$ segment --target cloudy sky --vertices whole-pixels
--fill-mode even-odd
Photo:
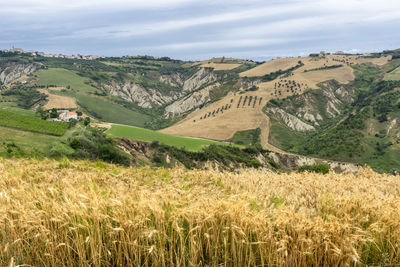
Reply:
[[[0,48],[20,47],[29,50],[69,54],[92,54],[109,56],[138,55],[168,56],[174,58],[193,60],[222,56],[263,60],[278,56],[295,56],[321,51],[338,51],[361,52],[400,48],[400,0],[394,0],[232,0],[228,1],[218,0],[208,1],[200,0],[6,0],[0,0]]]

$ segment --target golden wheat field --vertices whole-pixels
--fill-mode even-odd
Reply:
[[[128,168],[98,162],[0,159],[0,266],[222,266],[295,266],[398,265],[400,261],[400,176],[381,175],[366,169],[357,174],[331,174],[323,175],[308,173],[276,174],[250,170],[237,173],[223,173],[211,171],[174,169]]]

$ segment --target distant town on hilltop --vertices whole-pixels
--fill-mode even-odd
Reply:
[[[32,55],[33,56],[40,56],[54,58],[59,58],[76,59],[93,60],[101,58],[105,58],[104,56],[90,55],[80,55],[82,54],[72,55],[56,54],[40,52],[38,51],[28,50],[26,51],[21,48],[17,48],[13,47],[10,49],[1,49],[0,51],[6,53],[27,53]]]
[[[91,55],[83,55],[79,54],[75,55],[67,55],[59,53],[60,54],[54,53],[48,53],[30,50],[25,50],[21,48],[15,48],[14,46],[10,49],[0,49],[0,52],[7,53],[21,53],[19,54],[25,53],[30,54],[33,56],[39,56],[51,58],[57,58],[76,59],[91,60],[95,60],[101,58],[106,58],[105,56]],[[353,55],[372,56],[377,53],[364,52],[366,53],[351,53],[343,51],[330,52],[322,51],[318,52],[320,53],[310,53],[309,56],[314,57],[325,57],[325,55]],[[282,58],[282,56],[277,56],[276,59],[278,59]],[[121,56],[122,58],[126,57],[130,57],[128,56]],[[157,58],[159,57],[155,57],[153,58]],[[289,56],[292,57],[294,56]],[[297,56],[300,57],[302,56]]]

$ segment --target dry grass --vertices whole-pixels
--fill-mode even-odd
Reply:
[[[216,71],[227,70],[231,70],[236,68],[240,66],[241,66],[241,64],[237,64],[233,63],[229,64],[230,63],[209,63],[205,64],[202,64],[201,67],[206,68],[212,68]]]
[[[228,140],[236,133],[234,132],[241,130],[254,129],[258,127],[262,124],[268,124],[269,119],[262,111],[262,109],[270,98],[266,92],[258,92],[249,92],[241,94],[228,95],[219,101],[212,103],[201,109],[192,112],[189,116],[168,128],[161,130],[161,132],[182,136],[198,137],[216,140]],[[241,104],[245,96],[252,97],[257,96],[257,103],[253,108],[253,105],[240,105],[240,108],[236,108],[241,96],[242,98]],[[227,104],[232,106],[231,108],[205,119],[200,119],[200,117],[204,117],[204,115],[214,111]],[[262,99],[261,103],[259,103],[260,96]],[[263,128],[262,130],[268,130]]]
[[[302,94],[306,88],[317,89],[319,83],[329,80],[334,79],[341,83],[346,84],[355,79],[353,68],[349,64],[370,63],[380,65],[386,63],[391,57],[372,58],[368,58],[357,56],[333,55],[328,55],[323,58],[307,57],[283,58],[272,60],[247,71],[240,73],[242,77],[246,76],[250,77],[261,76],[280,70],[286,70],[297,65],[300,60],[305,65],[293,71],[292,75],[288,76],[280,77],[272,81],[258,83],[259,90],[255,92],[250,92],[242,94],[242,96],[254,96],[263,97],[263,101],[262,106],[269,100],[273,98],[284,98],[296,94]],[[233,136],[237,131],[257,128],[261,126],[262,132],[262,143],[264,148],[272,148],[268,143],[268,137],[269,129],[262,126],[269,125],[269,119],[262,111],[262,107],[240,109],[233,108],[206,120],[199,120],[206,113],[211,112],[224,105],[233,99],[233,107],[239,100],[240,95],[230,95],[217,102],[211,104],[200,110],[196,110],[184,119],[168,128],[162,130],[162,132],[176,135],[205,138],[217,140],[227,140]],[[276,87],[276,83],[285,84],[285,80],[295,81],[298,84],[302,84],[295,91],[288,87]],[[216,63],[218,59],[216,61],[208,64],[208,66],[215,65],[229,65]],[[342,67],[323,69],[330,66],[337,66],[342,64]]]
[[[0,266],[23,265],[32,266],[277,266],[399,265],[400,261],[400,177],[376,174],[368,168],[357,174],[279,174],[248,171],[238,174],[207,171],[174,169],[125,168],[98,162],[68,162],[0,159]]]
[[[294,73],[301,73],[307,70],[328,66],[336,65],[341,64],[345,65],[352,64],[358,64],[369,63],[381,66],[387,63],[391,58],[391,56],[386,56],[378,58],[369,58],[358,56],[334,55],[328,55],[324,58],[304,57],[282,58],[272,60],[265,63],[249,70],[240,73],[240,77],[254,77],[266,75],[270,73],[275,72],[279,70],[284,70],[288,69],[297,65],[299,60],[303,62],[304,66],[294,71]],[[352,73],[351,67],[346,69]]]
[[[279,59],[271,60],[267,62],[249,70],[245,71],[241,73],[240,74],[241,77],[249,77],[262,76],[279,70],[284,70],[288,69],[297,65],[299,60],[301,60],[304,58],[281,58]]]
[[[55,108],[59,109],[60,108],[77,108],[76,100],[74,98],[65,96],[57,95],[50,93],[48,90],[44,89],[38,89],[38,91],[47,95],[48,97],[48,101],[44,106],[45,109],[50,109]]]

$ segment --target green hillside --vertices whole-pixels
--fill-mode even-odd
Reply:
[[[386,74],[385,76],[385,80],[400,80],[400,67],[397,68],[391,72]]]
[[[39,79],[37,82],[38,85],[49,86],[47,85],[61,86],[65,87],[69,86],[73,89],[80,92],[95,92],[97,89],[92,86],[88,84],[90,80],[86,78],[80,76],[74,72],[67,69],[59,68],[50,68],[45,70],[41,70],[35,73]]]
[[[85,95],[78,94],[76,97],[79,105],[89,114],[99,119],[109,122],[143,127],[147,121],[148,121],[152,118],[145,114],[132,110],[120,105],[103,100],[98,97],[92,97]]]
[[[271,107],[279,108],[292,115],[304,123],[314,126],[315,130],[299,132],[292,128],[288,127],[282,119],[277,118],[271,119],[270,142],[276,146],[287,151],[314,157],[331,159],[357,163],[362,165],[367,164],[378,171],[385,172],[400,171],[400,81],[395,79],[388,79],[387,73],[392,74],[394,66],[400,66],[400,60],[397,59],[382,67],[367,65],[354,66],[357,79],[344,87],[336,82],[329,82],[320,85],[321,89],[304,93],[306,94],[286,98],[281,101],[270,101],[265,110]],[[345,97],[341,97],[345,91],[351,93]],[[309,117],[321,119],[313,122]],[[303,110],[307,110],[307,118],[303,114]]]
[[[59,136],[63,135],[68,128],[69,124],[65,122],[59,122],[47,121],[32,117],[10,112],[4,110],[0,110],[0,126],[4,126],[24,130],[31,131],[39,133],[54,135],[58,135]]]
[[[120,125],[113,125],[106,133],[114,137],[126,138],[136,140],[142,141],[149,142],[157,141],[163,144],[173,146],[179,148],[185,148],[190,151],[199,151],[203,148],[207,146],[212,144],[221,145],[230,145],[227,143],[214,141],[196,138],[192,138],[176,136],[162,133],[142,128],[133,127]]]

